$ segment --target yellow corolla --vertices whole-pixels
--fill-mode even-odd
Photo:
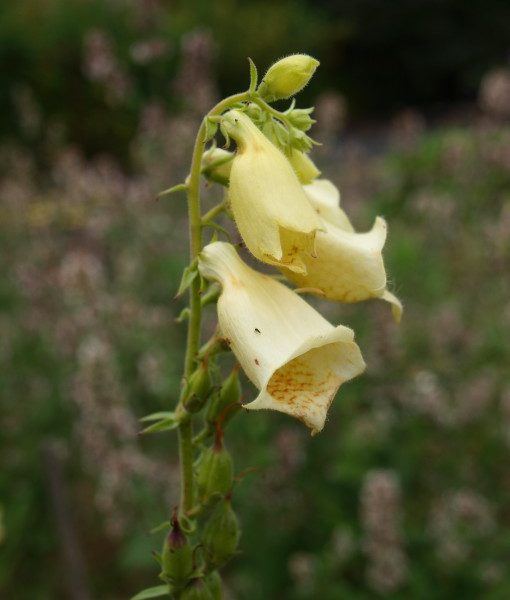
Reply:
[[[237,151],[231,166],[229,192],[231,208],[239,231],[247,247],[254,256],[265,263],[286,267],[291,271],[302,274],[306,271],[304,260],[314,255],[316,232],[324,228],[322,222],[309,201],[291,165],[283,153],[270,142],[248,117],[240,111],[231,110],[222,117],[222,130],[237,142]]]
[[[215,242],[205,247],[199,256],[199,268],[203,276],[221,282],[222,290],[217,307],[221,334],[229,345],[249,378],[259,390],[257,398],[244,407],[248,409],[273,409],[296,417],[306,424],[314,434],[322,430],[328,409],[340,385],[361,373],[365,367],[359,348],[355,342],[353,331],[343,326],[334,327],[298,295],[285,286],[266,275],[256,272],[242,261],[232,245],[222,242]]]
[[[356,302],[372,298],[380,298],[390,302],[395,320],[401,320],[402,306],[399,300],[386,289],[387,281],[382,254],[387,232],[387,226],[384,219],[377,217],[371,231],[364,233],[356,233],[344,211],[339,206],[339,190],[329,180],[317,180],[303,187],[309,200],[322,220],[323,232],[318,233],[316,239],[316,257],[307,256],[303,257],[306,273],[298,273],[285,269],[281,269],[289,279],[300,287],[305,288],[329,299],[347,302]]]

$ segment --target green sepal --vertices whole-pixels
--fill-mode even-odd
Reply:
[[[241,405],[240,401],[242,392],[238,374],[238,370],[236,367],[223,383],[218,393],[214,396],[207,409],[205,417],[206,421],[211,425],[215,423],[220,419],[223,426],[229,420],[241,409]]]
[[[203,503],[207,503],[213,499],[226,494],[231,490],[233,484],[234,468],[232,458],[221,442],[217,440],[212,447],[206,448],[202,451],[195,465],[196,473],[196,481],[199,500]]]
[[[210,117],[205,118],[205,142],[207,142],[213,139],[216,134],[218,130],[218,122]]]
[[[205,582],[207,587],[211,593],[213,600],[222,600],[223,596],[222,589],[222,581],[218,571],[214,571],[205,577]]]
[[[189,583],[184,589],[181,593],[179,597],[180,600],[213,600],[213,596],[204,582],[204,579],[196,578]]]
[[[133,600],[145,600],[165,596],[169,596],[171,592],[171,587],[169,584],[165,584],[145,589],[137,594],[130,599]]]
[[[252,59],[248,57],[250,72],[250,81],[249,92],[253,94],[256,90],[258,83],[258,73],[257,68],[255,64]]]
[[[217,504],[204,528],[202,541],[207,560],[212,565],[218,567],[224,564],[235,554],[238,544],[240,536],[240,531],[237,517],[233,510],[229,499],[225,499]]]

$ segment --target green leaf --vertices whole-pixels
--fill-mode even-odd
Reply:
[[[170,528],[171,524],[170,520],[166,520],[158,525],[151,529],[149,533],[152,534],[158,533],[160,531],[164,529]]]
[[[175,429],[179,426],[179,421],[175,417],[163,419],[157,422],[142,430],[141,434],[153,433],[167,431]]]
[[[188,319],[190,314],[190,310],[189,307],[185,307],[178,316],[175,320],[178,323],[180,323]]]
[[[257,68],[252,59],[248,58],[250,69],[250,81],[249,92],[254,93],[256,90],[258,82],[258,73]]]
[[[162,412],[158,412],[150,414],[145,416],[140,419],[141,422],[146,422],[157,421],[163,419],[175,418],[175,413],[172,411],[164,411]]]
[[[132,597],[131,600],[144,600],[152,598],[155,598],[163,596],[169,596],[170,592],[170,588],[168,584],[164,584],[146,589],[140,592],[135,596]]]
[[[180,183],[165,190],[159,193],[158,196],[159,197],[172,194],[181,191],[187,191],[189,186],[185,183]]]
[[[179,288],[176,294],[176,298],[183,294],[185,290],[189,287],[198,274],[197,262],[195,261],[184,269]]]

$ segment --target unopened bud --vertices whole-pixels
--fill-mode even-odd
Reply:
[[[162,568],[162,575],[173,583],[178,584],[183,583],[189,576],[193,569],[192,550],[187,538],[180,527],[178,519],[175,512],[172,519],[172,526],[170,531],[164,542],[161,560]]]
[[[223,499],[215,508],[204,528],[204,532],[202,540],[207,560],[211,565],[220,566],[227,562],[234,554],[237,548],[240,535],[240,531],[237,518],[233,510],[229,499]]]
[[[301,184],[305,185],[309,184],[321,174],[321,173],[307,154],[299,150],[292,149],[288,158]]]
[[[218,394],[217,394],[209,405],[206,414],[206,420],[212,425],[220,419],[223,425],[241,409],[240,398],[241,400],[241,387],[238,372],[238,368],[235,368],[223,383]]]
[[[184,589],[179,596],[179,600],[214,600],[214,597],[206,584],[203,579],[197,578],[191,581]]]
[[[290,123],[295,127],[303,131],[308,131],[311,127],[316,121],[309,116],[314,109],[312,108],[308,108],[306,109],[295,109],[291,111],[287,114],[287,118]]]
[[[227,185],[229,180],[232,163],[235,154],[217,147],[209,148],[203,155],[202,162],[203,173],[208,179],[224,185]]]
[[[306,86],[320,63],[316,59],[304,54],[295,54],[282,59],[278,61],[269,68],[260,85],[258,91],[262,98],[270,102],[276,100],[289,98],[297,93]]]
[[[227,494],[232,489],[234,469],[231,456],[222,443],[217,439],[212,447],[204,449],[199,457],[196,467],[196,479],[199,497],[202,502],[206,502],[214,496]]]
[[[209,397],[212,389],[212,383],[207,361],[205,359],[192,374],[189,379],[185,388],[183,404],[187,411],[193,413],[198,412],[202,408]]]

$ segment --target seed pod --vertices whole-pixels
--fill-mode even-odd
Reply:
[[[232,508],[230,499],[224,499],[215,507],[209,519],[204,528],[204,532],[202,540],[206,557],[209,563],[215,566],[220,566],[227,562],[234,554],[238,544],[240,535],[240,531],[237,518]]]
[[[183,404],[187,411],[193,413],[200,411],[210,395],[212,387],[212,383],[207,361],[205,359],[191,375],[185,388]]]
[[[218,572],[219,571],[214,571],[205,578],[205,582],[208,588],[211,593],[214,600],[223,600],[222,583],[221,577]]]
[[[258,89],[259,94],[265,99],[270,102],[276,100],[289,98],[299,92],[310,80],[319,64],[319,61],[305,54],[293,54],[278,61],[271,66],[266,73]]]
[[[164,542],[161,560],[162,570],[162,575],[175,584],[181,584],[188,578],[193,569],[192,550],[186,536],[180,527],[176,513],[175,511],[172,520],[172,526],[170,531]]]
[[[221,434],[217,434],[215,442],[212,447],[204,449],[199,457],[196,466],[196,479],[199,497],[202,502],[208,501],[213,495],[225,495],[230,491],[233,483],[233,462],[231,456],[225,448],[221,440]]]
[[[221,423],[224,424],[238,412],[241,408],[240,400],[241,396],[241,387],[238,374],[239,367],[235,367],[229,376],[223,383],[218,394],[213,399],[209,405],[206,414],[206,421],[212,425],[221,418]]]
[[[197,578],[192,580],[184,589],[179,596],[179,600],[215,600],[209,588],[205,583],[203,579]]]

